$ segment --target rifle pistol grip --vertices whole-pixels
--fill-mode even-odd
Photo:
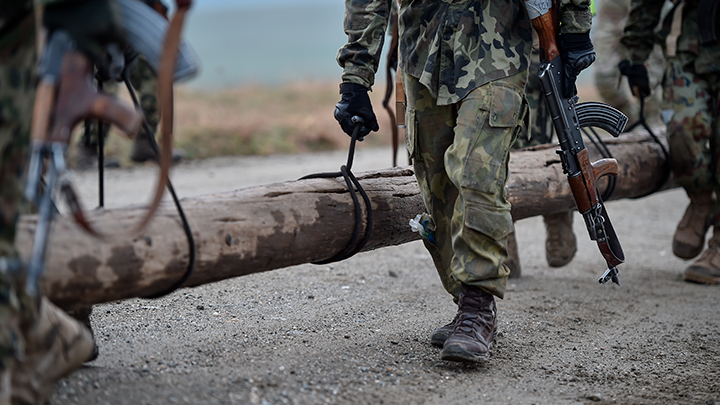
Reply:
[[[595,179],[598,179],[606,175],[612,175],[617,176],[619,172],[618,169],[617,160],[613,158],[604,158],[592,163],[591,165],[594,171]]]

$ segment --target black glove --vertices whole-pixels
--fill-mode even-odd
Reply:
[[[650,95],[651,91],[649,83],[649,78],[647,69],[644,64],[634,64],[628,60],[624,60],[619,63],[618,67],[622,75],[627,76],[629,86],[633,95],[639,98],[644,98]]]
[[[88,56],[94,61],[98,61],[105,56],[106,46],[111,43],[116,43],[121,51],[126,45],[124,29],[114,2],[110,0],[84,0],[80,1],[64,2],[57,4],[48,4],[43,11],[43,24],[51,32],[58,29],[66,30],[71,38],[77,42],[77,48]]]
[[[353,130],[356,124],[352,120],[353,115],[361,118],[363,122],[358,134],[358,140],[362,141],[364,137],[372,131],[379,131],[379,126],[368,95],[368,89],[361,85],[347,82],[340,85],[341,100],[336,105],[334,115],[335,119],[339,122],[342,129],[346,134],[352,136]]]
[[[563,96],[566,98],[572,98],[577,92],[575,85],[576,79],[579,73],[588,67],[594,62],[596,58],[594,48],[590,39],[589,33],[579,34],[581,33],[572,33],[570,34],[562,34],[559,38],[560,55],[564,67],[563,90]]]

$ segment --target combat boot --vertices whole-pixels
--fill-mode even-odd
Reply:
[[[83,171],[97,168],[98,164],[98,157],[97,146],[88,146],[83,143],[78,143],[75,148],[74,169],[81,171]]]
[[[455,316],[451,322],[445,325],[438,328],[431,334],[430,341],[432,345],[442,348],[447,338],[451,335],[460,316],[461,312],[460,313],[459,309]]]
[[[685,259],[692,259],[701,253],[704,243],[705,235],[709,227],[709,214],[714,204],[714,200],[712,192],[703,192],[695,194],[689,195],[690,203],[687,208],[683,217],[679,223],[673,238],[673,253],[678,257]]]
[[[519,257],[518,252],[518,248],[515,236],[515,232],[513,232],[508,235],[507,250],[509,256],[505,263],[505,264],[510,270],[509,278],[519,278],[521,275],[521,266]]]
[[[94,335],[94,331],[90,320],[90,316],[92,313],[93,308],[91,304],[88,306],[84,306],[77,309],[67,311],[67,314],[79,322],[88,329],[90,333],[93,338],[93,342],[96,343]],[[94,343],[94,351],[85,362],[91,362],[97,359],[99,355],[99,350],[98,346]]]
[[[706,284],[720,284],[720,229],[714,227],[713,236],[708,243],[708,249],[701,255],[702,256],[684,271],[684,281]]]
[[[130,157],[133,162],[142,163],[156,160],[156,155],[149,139],[144,133],[136,135],[133,142]],[[179,163],[185,156],[184,150],[177,148],[172,148],[172,163]]]
[[[132,161],[139,163],[145,162],[149,160],[155,160],[156,155],[146,134],[144,132],[136,135],[133,141],[132,146],[131,153],[130,157]]]
[[[577,250],[576,239],[572,226],[572,211],[568,211],[549,215],[544,215],[543,217],[546,228],[546,241],[545,245],[547,262],[550,267],[561,267],[566,265],[572,261]]]
[[[496,307],[494,297],[477,286],[471,286],[463,283],[458,305],[459,309],[457,320],[452,333],[446,340],[441,354],[441,359],[449,361],[472,362],[478,362],[487,358],[496,334]]]
[[[81,324],[69,316],[44,297],[40,305],[38,316],[34,323],[25,334],[25,357],[16,366],[12,374],[12,404],[17,405],[38,405],[47,403],[49,397],[56,382],[81,366],[86,359],[91,355],[95,346],[90,332]]]

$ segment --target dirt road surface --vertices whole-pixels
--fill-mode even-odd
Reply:
[[[673,257],[670,241],[688,200],[677,188],[642,199],[608,203],[608,210],[624,248],[628,262],[620,267],[621,286],[598,284],[597,279],[605,269],[598,249],[589,241],[580,216],[576,212],[574,225],[580,246],[573,262],[559,270],[547,266],[544,249],[545,232],[541,218],[530,218],[516,223],[523,278],[511,281],[505,299],[498,301],[499,336],[489,361],[476,366],[440,361],[440,350],[428,344],[430,332],[453,318],[456,307],[442,288],[429,257],[419,242],[364,253],[334,265],[303,265],[182,290],[158,300],[134,299],[95,306],[92,319],[101,357],[59,383],[52,397],[52,404],[229,404],[620,404],[720,404],[720,288],[682,282],[681,272],[689,263]],[[214,159],[180,164],[173,172],[176,188],[184,197],[298,178],[311,172],[334,171],[346,160],[341,152],[312,155]],[[107,172],[107,206],[119,206],[145,202],[153,185],[154,167],[141,167]],[[356,172],[389,166],[390,150],[359,150],[355,165]],[[95,202],[96,173],[77,173],[74,180],[91,206]]]

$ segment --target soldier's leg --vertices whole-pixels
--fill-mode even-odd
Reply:
[[[416,79],[406,75],[404,81],[408,107],[406,119],[407,127],[407,144],[409,154],[412,158],[414,168],[428,216],[427,226],[433,237],[433,242],[423,240],[432,258],[444,287],[457,301],[460,291],[459,283],[451,277],[450,264],[453,254],[450,238],[450,229],[454,203],[458,194],[457,189],[450,181],[446,173],[443,157],[444,152],[452,143],[454,134],[452,125],[455,121],[455,106],[437,106],[434,99],[426,88]]]
[[[151,130],[153,137],[157,131],[158,125],[160,121],[160,115],[157,96],[157,79],[145,57],[139,55],[136,69],[131,73],[130,80],[132,86],[136,92],[140,106]],[[136,162],[143,162],[155,159],[155,154],[145,130],[141,130],[136,136],[133,142],[131,153],[131,159]]]
[[[101,135],[104,143],[106,141],[110,130],[110,125],[106,123],[100,124],[98,120],[92,119],[84,123],[85,126],[75,147],[74,168],[78,170],[89,170],[97,168],[98,162],[98,151]],[[103,92],[110,94],[117,94],[118,90],[118,84],[114,81],[108,81],[103,83]],[[109,166],[119,165],[118,160],[106,161],[104,165]]]
[[[508,272],[503,264],[507,257],[507,236],[513,227],[505,186],[507,178],[510,149],[520,130],[520,124],[526,113],[527,106],[522,95],[527,75],[527,71],[507,78],[491,82],[473,91],[460,103],[453,145],[445,152],[445,164],[448,176],[459,192],[454,208],[451,226],[454,253],[451,264],[453,277],[463,283],[478,286],[501,299],[504,295]]]
[[[453,143],[445,154],[445,164],[448,176],[459,192],[454,208],[451,225],[453,255],[451,266],[453,278],[461,283],[461,294],[459,300],[459,314],[454,330],[445,342],[441,356],[444,360],[457,361],[478,361],[488,356],[496,330],[496,310],[494,296],[503,298],[510,271],[504,263],[508,259],[507,238],[512,229],[512,220],[505,187],[507,178],[510,148],[521,130],[521,124],[527,112],[527,104],[523,96],[527,75],[526,71],[510,77],[491,82],[472,91],[459,105]]]
[[[572,210],[553,214],[543,215],[543,218],[546,229],[546,259],[549,266],[554,267],[561,267],[567,265],[573,258],[577,250],[576,239],[572,226],[573,220]]]
[[[32,117],[34,98],[34,83],[33,68],[36,57],[34,42],[34,23],[29,15],[16,29],[0,37],[0,52],[3,56],[3,61],[0,65],[0,256],[4,269],[0,273],[0,404],[9,404],[11,393],[10,383],[13,369],[24,352],[24,340],[19,324],[33,321],[32,310],[26,318],[22,310],[22,302],[16,288],[20,280],[18,263],[18,254],[14,246],[17,220],[20,214],[23,190],[21,181],[25,169],[29,142],[30,124],[28,117]]]
[[[141,55],[138,59],[137,67],[130,76],[130,81],[137,94],[141,108],[150,128],[152,135],[156,136],[159,123],[160,123],[160,109],[157,94],[157,79],[151,68],[149,63],[145,57]],[[150,138],[143,129],[136,136],[133,142],[130,159],[136,162],[140,163],[155,159],[155,153],[152,147]],[[183,159],[185,153],[182,149],[174,148],[172,152],[173,162],[177,162]]]
[[[673,237],[673,250],[676,256],[686,259],[693,258],[702,251],[705,235],[710,224],[710,217],[713,210],[717,211],[713,188],[715,183],[713,147],[715,142],[712,138],[712,109],[713,104],[707,82],[703,77],[683,68],[679,62],[673,60],[668,64],[664,94],[667,105],[673,109],[673,115],[668,126],[668,138],[671,169],[678,184],[684,188],[690,199],[690,203]]]
[[[13,403],[45,403],[56,380],[80,366],[90,353],[94,345],[87,331],[79,336],[71,331],[83,330],[77,322],[65,319],[59,320],[64,314],[58,309],[49,305],[38,305],[40,301],[33,300],[22,291],[22,266],[7,266],[18,256],[14,246],[16,224],[21,207],[23,187],[21,180],[25,172],[36,85],[34,73],[36,57],[34,16],[30,14],[13,29],[0,36],[0,52],[3,56],[3,62],[0,66],[0,255],[4,260],[4,269],[0,273],[0,402],[9,403],[10,396]],[[26,402],[19,396],[23,392],[32,392],[34,401]],[[53,333],[34,333],[41,330]]]
[[[412,159],[415,173],[427,212],[423,214],[423,221],[433,240],[423,239],[425,246],[432,258],[444,288],[451,294],[457,303],[460,293],[460,283],[453,279],[450,267],[453,255],[450,234],[450,226],[454,204],[458,194],[457,188],[449,181],[445,168],[443,153],[452,143],[454,135],[452,124],[455,122],[456,110],[455,106],[435,106],[436,101],[425,87],[415,78],[405,75],[403,79],[408,105],[406,116],[408,152]],[[431,343],[441,347],[455,326],[454,320],[435,330],[430,339]]]
[[[683,278],[687,281],[708,284],[720,284],[720,225],[718,221],[720,214],[720,208],[716,203],[711,213],[710,223],[714,226],[713,235],[709,241],[707,249],[698,260],[685,270]],[[715,195],[720,194],[720,168],[718,164],[720,157],[720,73],[702,75],[703,88],[702,93],[708,97],[706,114],[711,121],[710,125],[711,129],[710,143],[713,159],[713,178]]]

